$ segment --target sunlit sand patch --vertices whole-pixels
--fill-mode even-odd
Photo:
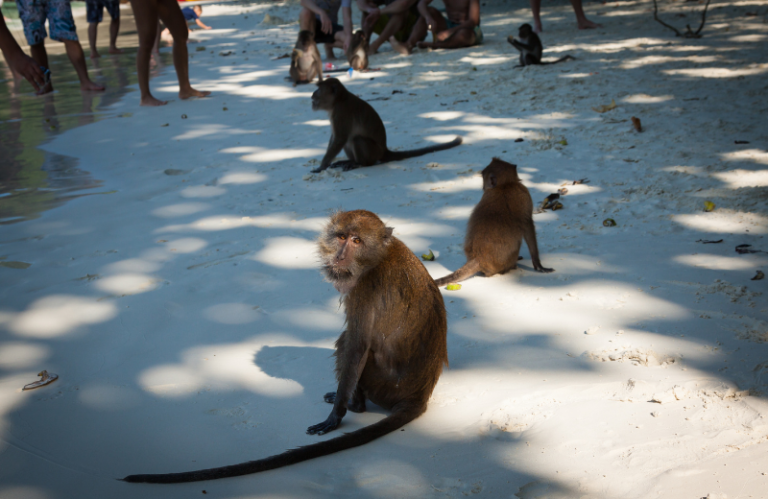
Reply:
[[[741,35],[732,37],[728,39],[730,41],[740,43],[738,42],[745,43],[760,42],[768,39],[768,35],[760,34],[752,34],[748,35]]]
[[[231,325],[251,323],[260,319],[261,315],[253,305],[238,303],[224,303],[207,307],[202,314],[208,319],[214,322]]]
[[[673,258],[675,262],[694,267],[706,268],[713,270],[751,270],[760,265],[764,265],[768,263],[768,259],[764,258],[753,258],[747,259],[739,257],[730,257],[708,254],[699,254],[695,255],[680,255]]]
[[[214,186],[200,185],[198,186],[191,186],[184,189],[180,192],[181,196],[187,198],[203,198],[219,196],[227,192],[225,188]]]
[[[181,232],[192,230],[207,231],[213,231],[234,229],[251,226],[264,228],[267,227],[278,227],[314,231],[318,233],[327,222],[327,218],[309,218],[301,220],[297,220],[285,215],[278,214],[260,217],[237,217],[229,215],[225,216],[215,216],[203,218],[189,224],[170,225],[156,229],[154,233]]]
[[[731,78],[741,76],[749,76],[763,74],[768,72],[768,64],[753,64],[752,67],[737,69],[712,67],[708,68],[669,69],[662,72],[668,75],[681,75],[693,77],[708,78]]]
[[[183,238],[181,239],[173,240],[168,242],[165,247],[167,251],[175,253],[193,253],[202,249],[208,245],[206,240],[199,238]]]
[[[117,307],[111,302],[97,302],[93,299],[70,295],[52,295],[40,299],[32,303],[28,309],[19,313],[10,321],[9,328],[12,332],[19,336],[34,338],[52,338],[66,335],[81,326],[105,322],[117,316]]]
[[[204,137],[209,138],[221,138],[233,135],[260,134],[261,130],[252,130],[242,129],[214,123],[188,125],[188,130],[180,135],[173,137],[176,140],[188,140],[199,139]]]
[[[170,218],[189,215],[201,212],[211,208],[211,205],[206,203],[196,203],[179,203],[158,208],[152,211],[153,215],[163,218]]]
[[[420,114],[419,117],[429,119],[433,119],[439,121],[447,121],[457,119],[465,115],[465,113],[458,111],[443,111],[439,112],[431,112]]]
[[[723,160],[730,161],[748,161],[756,163],[768,165],[768,152],[760,149],[753,149],[746,149],[725,153],[721,153],[720,156]]]
[[[316,148],[310,149],[271,149],[254,146],[242,146],[222,149],[222,152],[232,154],[246,154],[238,159],[245,161],[259,163],[270,162],[291,159],[303,158],[319,156],[324,154],[325,150]]]
[[[747,230],[752,234],[763,234],[768,233],[768,217],[763,216],[751,213],[712,213],[714,214],[677,215],[673,215],[672,220],[688,228],[705,232],[730,234],[741,233]]]
[[[753,171],[737,169],[735,170],[719,173],[713,173],[712,176],[726,183],[728,187],[733,189],[749,187],[761,187],[768,186],[768,169],[765,170]]]
[[[112,263],[104,267],[103,272],[110,273],[147,273],[159,270],[162,266],[158,263],[138,258],[131,258]]]
[[[478,66],[489,65],[504,64],[516,59],[512,56],[499,56],[495,57],[481,56],[476,56],[472,57],[465,57],[459,60],[463,62]]]
[[[472,210],[474,209],[474,205],[467,206],[452,206],[443,208],[434,212],[432,216],[436,218],[447,220],[467,220],[471,214]]]
[[[293,237],[268,238],[264,249],[254,255],[251,259],[280,268],[309,269],[318,267],[317,247],[315,241]]]
[[[302,124],[312,126],[321,127],[325,127],[330,126],[330,121],[326,119],[324,120],[311,120],[301,123]]]
[[[310,330],[314,330],[319,329],[336,332],[341,331],[344,326],[345,316],[341,313],[334,313],[323,309],[305,307],[301,308],[282,310],[270,315],[273,322],[280,325],[288,324]],[[337,306],[334,310],[338,310]]]
[[[219,184],[250,184],[259,183],[265,181],[268,177],[264,174],[249,172],[234,172],[222,176],[218,181]]]
[[[126,273],[102,278],[95,283],[96,287],[101,290],[118,295],[131,295],[143,293],[157,288],[161,279],[142,274],[132,274]]]
[[[636,94],[625,97],[620,101],[633,104],[655,104],[669,101],[674,100],[675,97],[671,95],[656,96],[652,96],[645,94]]]
[[[5,342],[0,345],[0,368],[7,370],[24,369],[33,368],[37,367],[51,355],[51,349],[46,345],[17,342]]]

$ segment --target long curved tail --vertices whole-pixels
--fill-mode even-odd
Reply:
[[[262,459],[228,466],[181,473],[132,475],[125,477],[122,481],[134,483],[178,483],[202,481],[233,477],[267,471],[323,456],[366,444],[400,428],[423,413],[424,409],[400,409],[378,422],[350,433],[325,441],[290,450],[283,453]]]
[[[442,278],[435,280],[435,283],[439,286],[445,285],[454,282],[458,282],[464,280],[480,271],[480,266],[477,260],[473,260],[469,261],[462,267],[451,274]]]
[[[419,156],[438,151],[456,147],[462,143],[462,138],[457,136],[453,141],[447,143],[439,144],[418,149],[402,151],[390,151],[388,150],[382,162],[395,161]]]

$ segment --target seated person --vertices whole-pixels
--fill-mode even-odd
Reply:
[[[300,15],[300,30],[308,30],[314,34],[314,41],[318,44],[325,44],[327,59],[334,59],[333,48],[342,48],[345,52],[351,40],[352,35],[351,0],[301,0],[302,9]],[[340,7],[342,11],[344,26],[338,25],[338,13]]]
[[[419,48],[457,48],[468,47],[483,43],[483,34],[480,28],[480,7],[479,0],[444,0],[447,19],[436,9],[429,6],[432,0],[420,0],[418,6],[421,16],[419,23],[424,22],[427,28],[433,32],[433,42],[418,42]]]
[[[369,43],[369,55],[375,54],[383,43],[389,40],[395,50],[406,56],[410,51],[405,48],[415,27],[420,15],[416,4],[418,0],[357,0],[357,4],[362,13],[361,25]],[[422,30],[421,37],[416,39],[414,43],[423,40],[426,36],[426,30]],[[370,42],[372,32],[379,35],[375,41]]]

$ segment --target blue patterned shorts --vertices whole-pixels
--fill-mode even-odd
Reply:
[[[116,20],[120,18],[120,7],[119,0],[86,0],[86,17],[88,23],[98,23],[102,22],[104,9],[105,7],[112,19]]]
[[[51,40],[62,41],[68,40],[78,41],[75,25],[69,0],[17,0],[16,4],[24,27],[24,34],[30,46],[43,43],[46,36],[45,21],[48,20]]]

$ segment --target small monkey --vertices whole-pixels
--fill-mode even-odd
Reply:
[[[308,434],[324,434],[337,428],[348,410],[363,413],[366,409],[366,399],[392,412],[389,416],[368,426],[332,439],[290,450],[274,456],[230,466],[180,473],[153,475],[132,475],[122,479],[127,482],[176,483],[218,479],[270,470],[359,446],[396,430],[423,414],[444,365],[448,365],[446,313],[441,293],[421,262],[374,213],[363,210],[335,213],[317,241],[324,277],[341,293],[346,315],[346,328],[335,343],[337,391],[325,394],[324,400],[334,406],[326,420],[307,429]]]
[[[328,168],[342,167],[344,171],[418,156],[458,146],[463,142],[459,136],[450,142],[408,151],[392,151],[387,148],[386,130],[380,117],[371,105],[348,91],[337,78],[328,78],[319,84],[312,96],[312,107],[314,111],[323,110],[328,112],[331,123],[332,133],[326,153],[319,167],[311,172],[318,173]],[[343,148],[349,160],[330,164]]]
[[[357,30],[353,35],[346,54],[350,67],[356,71],[368,69],[368,41],[365,34],[362,30]]]
[[[469,218],[464,246],[467,263],[458,270],[449,275],[435,281],[438,286],[464,280],[480,271],[487,277],[503,273],[516,268],[520,248],[524,239],[528,247],[535,270],[546,273],[555,270],[543,267],[540,261],[532,215],[533,203],[528,190],[521,182],[517,174],[516,166],[494,157],[492,161],[482,172],[483,182],[483,195]]]
[[[310,83],[317,76],[319,81],[323,81],[322,67],[322,63],[319,51],[315,42],[313,34],[307,30],[300,31],[294,48],[291,55],[291,62],[289,71],[290,79],[294,82],[294,86],[301,83]]]
[[[575,59],[573,56],[567,55],[557,60],[548,62],[542,62],[543,46],[541,41],[530,25],[526,23],[520,26],[518,36],[519,40],[516,40],[513,36],[509,36],[507,40],[512,45],[520,52],[520,64],[514,67],[517,68],[532,65],[545,65],[558,63],[570,59]]]

